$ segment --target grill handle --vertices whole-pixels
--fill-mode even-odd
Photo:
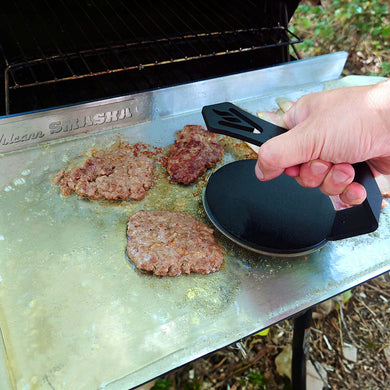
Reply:
[[[375,231],[378,227],[382,201],[382,196],[375,179],[367,163],[362,162],[353,164],[355,172],[355,181],[361,184],[365,187],[367,194],[366,200],[360,205],[341,210],[335,211],[334,221],[326,240],[337,240],[368,233]],[[287,131],[287,130],[255,116],[229,102],[225,102],[203,107],[202,113],[207,129],[212,132],[234,137],[259,146],[268,140]]]

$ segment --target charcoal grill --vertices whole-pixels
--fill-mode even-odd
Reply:
[[[344,86],[378,82],[376,78],[340,77],[347,55],[341,52],[300,61],[293,48],[300,39],[289,32],[288,23],[298,3],[293,1],[245,1],[224,3],[209,1],[64,1],[36,1],[6,0],[1,8],[1,80],[4,86],[0,122],[0,276],[0,387],[4,389],[29,388],[46,389],[91,388],[124,389],[133,388],[166,372],[292,316],[298,316],[294,345],[294,389],[304,388],[304,350],[311,307],[389,270],[390,221],[388,209],[382,211],[379,228],[375,233],[328,244],[316,253],[294,259],[274,258],[245,250],[216,232],[216,239],[224,248],[224,267],[214,275],[158,279],[137,273],[125,259],[126,221],[129,215],[141,208],[167,208],[186,211],[209,224],[201,202],[202,185],[171,187],[163,174],[143,202],[102,203],[70,197],[63,200],[50,182],[51,175],[82,157],[92,147],[103,147],[117,139],[168,148],[178,131],[186,124],[204,124],[200,110],[206,105],[229,100],[249,112],[277,109],[277,98],[294,100],[307,93]],[[235,142],[233,147],[227,141],[224,164],[250,154],[247,145]]]

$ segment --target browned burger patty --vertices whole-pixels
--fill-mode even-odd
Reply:
[[[168,158],[167,169],[171,179],[173,181],[185,184],[189,184],[194,181],[223,158],[223,147],[218,143],[216,134],[210,132],[199,125],[186,125],[179,133],[175,141],[170,150],[170,154]]]
[[[52,182],[56,185],[60,185],[60,190],[63,195],[69,195],[73,193],[93,199],[125,200],[129,199],[140,200],[145,197],[145,192],[151,187],[154,176],[154,163],[152,159],[144,155],[138,153],[127,144],[120,144],[116,149],[108,151],[99,151],[95,153],[93,157],[88,159],[82,167],[72,168],[67,172],[63,169],[52,177]]]
[[[127,249],[128,255],[138,269],[154,273],[159,276],[176,276],[184,273],[188,274],[192,272],[206,274],[218,271],[223,261],[222,251],[214,239],[213,230],[193,217],[183,212],[159,211],[149,211],[141,210],[131,216],[128,223],[128,244]]]

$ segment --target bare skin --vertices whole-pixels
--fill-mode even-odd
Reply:
[[[266,142],[260,147],[255,172],[258,179],[264,181],[270,180],[284,173],[296,179],[302,186],[311,188],[317,187],[326,195],[339,195],[341,200],[347,204],[354,205],[362,203],[367,195],[364,187],[354,181],[354,169],[352,164],[366,160],[375,174],[390,174],[390,79],[372,86],[348,87],[306,95],[295,102],[286,102],[286,112],[279,117],[275,114],[269,114],[277,124],[290,130],[289,131]]]

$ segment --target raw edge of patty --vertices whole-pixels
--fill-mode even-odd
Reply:
[[[152,273],[158,276],[177,276],[183,273],[187,274],[193,273],[208,274],[218,271],[223,263],[223,256],[222,249],[215,241],[212,229],[185,212],[160,210],[154,211],[141,210],[131,216],[127,226],[128,243],[127,248],[128,256],[138,269]]]

